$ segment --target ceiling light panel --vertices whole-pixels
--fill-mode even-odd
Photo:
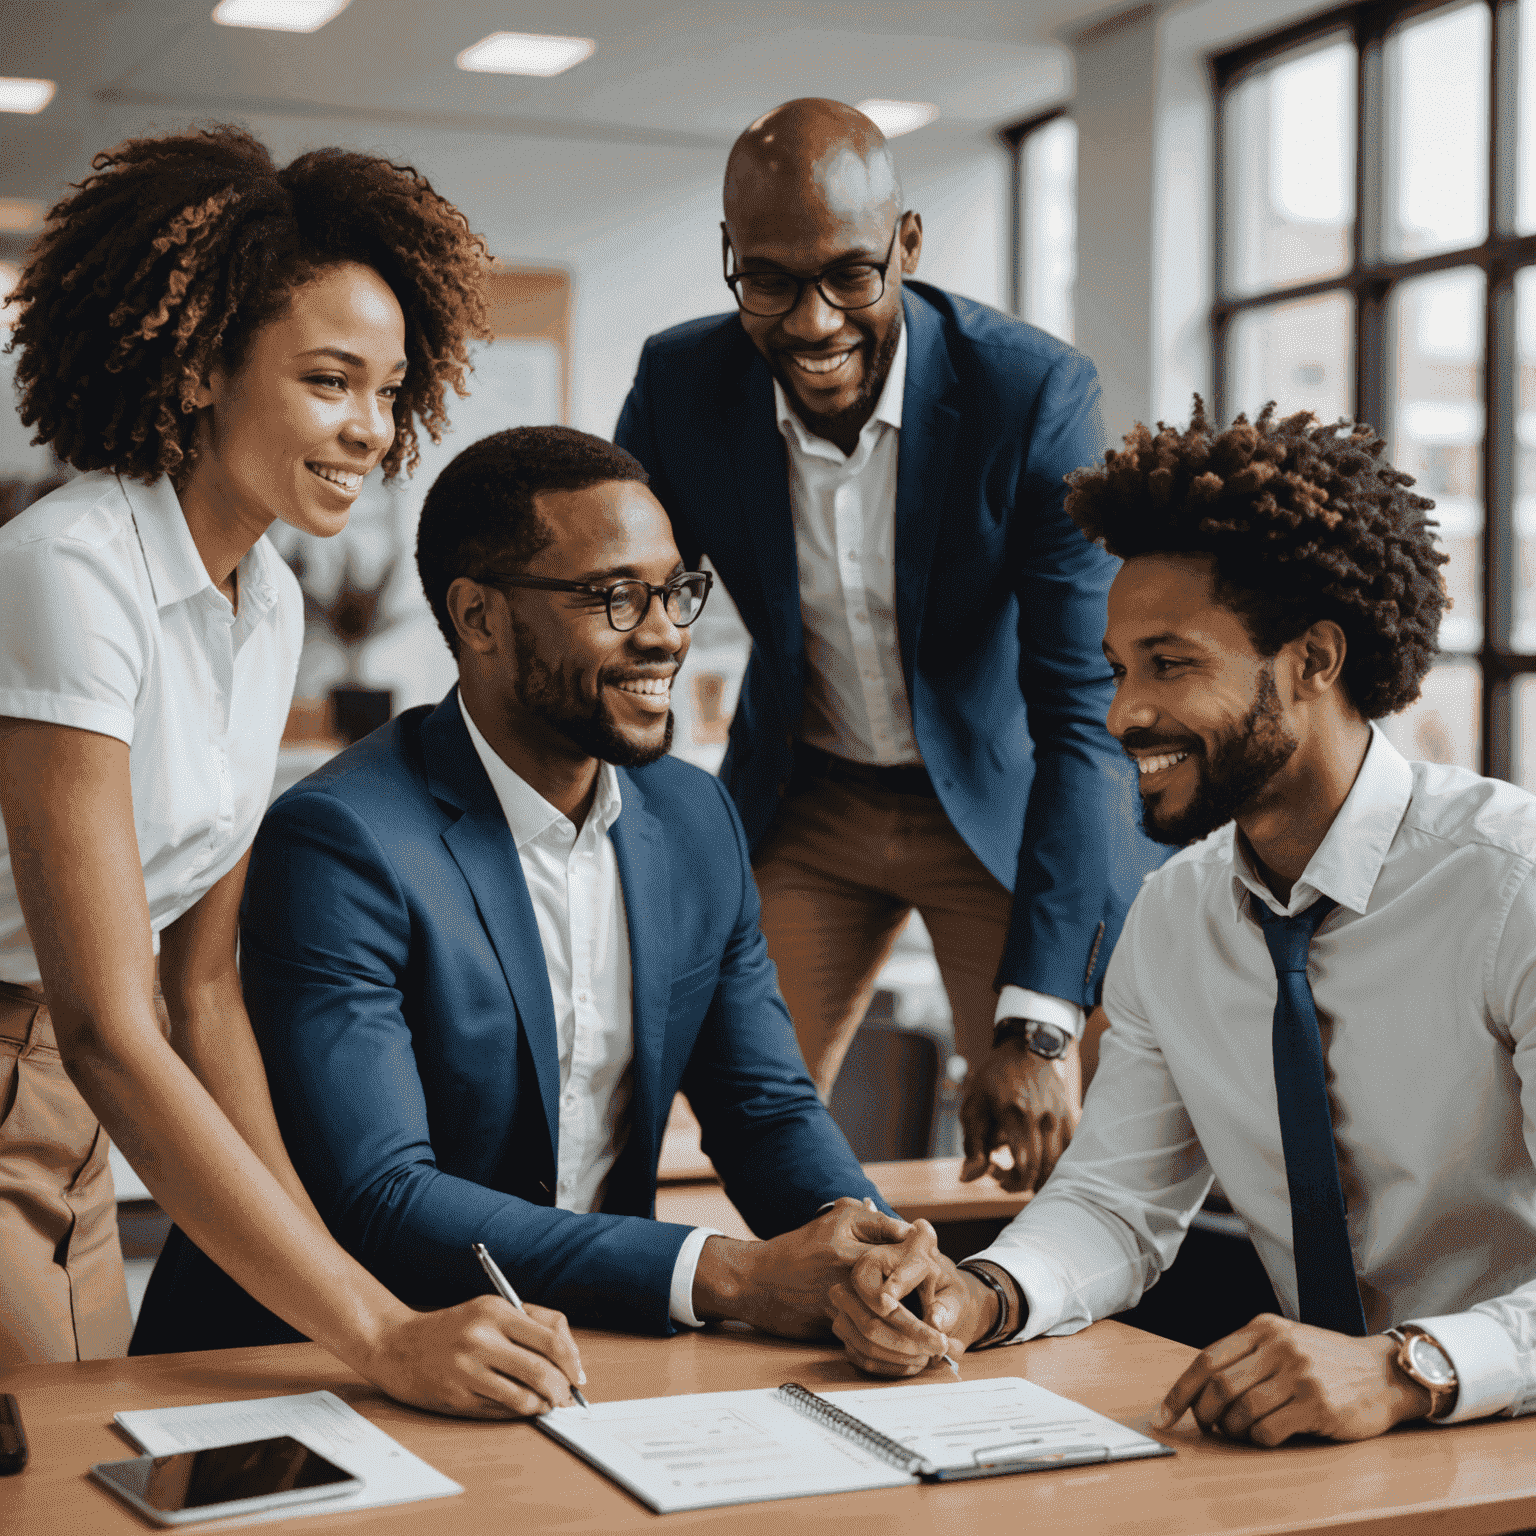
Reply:
[[[456,62],[460,69],[472,72],[486,72],[548,77],[560,74],[589,58],[596,51],[593,39],[497,31],[459,53]]]
[[[226,26],[301,33],[309,33],[319,30],[345,10],[351,0],[221,0],[211,14],[216,23]]]
[[[57,88],[54,80],[0,76],[0,111],[30,114],[39,113],[49,104]]]
[[[937,104],[925,102],[884,99],[867,99],[856,103],[857,109],[873,120],[887,138],[894,138],[914,131],[927,125],[937,119],[940,114]]]
[[[43,203],[27,200],[0,198],[0,234],[24,234],[42,228],[45,211]]]

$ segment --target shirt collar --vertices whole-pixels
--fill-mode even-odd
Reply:
[[[457,697],[458,706],[479,759],[487,772],[519,852],[554,828],[568,844],[579,836],[573,823],[505,763],[485,739],[466,707],[461,692]],[[616,769],[608,762],[600,763],[593,806],[581,831],[607,834],[623,807]]]
[[[881,422],[898,431],[902,425],[908,345],[907,328],[903,317],[897,348],[874,412],[860,431],[860,447],[877,435]],[[811,431],[794,411],[781,384],[775,378],[774,391],[776,419],[781,433],[791,433],[802,451],[817,452],[819,447],[830,448],[840,462],[844,459],[841,452]]]
[[[214,584],[197,549],[170,477],[162,476],[149,485],[119,478],[119,484],[128,502],[149,571],[157,610],[162,610],[206,592],[208,601],[228,612],[231,604]],[[276,590],[271,563],[278,558],[265,536],[261,537],[237,565],[241,628],[247,633],[276,602]]]
[[[1373,722],[1367,753],[1348,796],[1294,887],[1288,905],[1281,905],[1252,868],[1231,823],[1223,831],[1233,873],[1231,892],[1237,914],[1241,917],[1245,890],[1254,893],[1278,914],[1295,916],[1323,895],[1357,914],[1364,914],[1389,849],[1412,797],[1412,768]]]

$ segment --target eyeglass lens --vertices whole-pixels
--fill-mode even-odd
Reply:
[[[635,581],[622,581],[610,588],[609,603],[610,620],[616,630],[631,631],[643,622],[650,605],[651,589],[646,583]],[[708,585],[702,576],[689,576],[666,588],[666,611],[671,622],[678,627],[687,627],[697,618],[703,607]]]
[[[877,303],[884,293],[884,274],[878,266],[850,266],[827,273],[818,279],[816,285],[829,306],[845,310],[863,308]],[[794,308],[801,291],[801,282],[785,274],[764,272],[733,275],[740,302],[749,312],[765,317],[787,313]]]

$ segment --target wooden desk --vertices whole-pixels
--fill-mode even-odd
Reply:
[[[528,1424],[477,1424],[416,1413],[383,1398],[313,1345],[21,1368],[0,1382],[20,1400],[32,1451],[28,1470],[0,1481],[0,1530],[7,1536],[144,1532],[148,1527],[84,1476],[90,1463],[128,1454],[110,1424],[113,1411],[330,1388],[468,1491],[458,1498],[345,1515],[295,1516],[281,1528],[355,1536],[559,1531],[563,1533],[702,1532],[722,1536],[782,1536],[784,1530],[840,1536],[1034,1529],[1062,1536],[1262,1536],[1299,1530],[1353,1536],[1487,1536],[1536,1527],[1536,1435],[1530,1422],[1498,1420],[1450,1430],[1410,1426],[1360,1446],[1310,1444],[1269,1451],[1204,1439],[1188,1420],[1162,1437],[1180,1452],[1175,1458],[958,1484],[831,1496],[658,1517]],[[791,1378],[821,1391],[868,1384],[832,1348],[788,1343],[733,1330],[712,1329],[663,1341],[578,1331],[593,1400],[776,1385]],[[1142,1430],[1159,1397],[1193,1352],[1108,1320],[1077,1336],[963,1357],[966,1377],[1023,1375]]]
[[[1007,1222],[1022,1209],[1030,1197],[1006,1192],[990,1177],[966,1185],[959,1181],[960,1157],[867,1164],[864,1170],[896,1212],[906,1220],[925,1218],[941,1229],[962,1224]],[[658,1220],[713,1227],[729,1236],[748,1237],[752,1235],[718,1183],[669,1183],[658,1187],[656,1213]]]

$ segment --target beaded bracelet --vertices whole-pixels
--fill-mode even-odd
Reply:
[[[992,1289],[998,1300],[999,1310],[997,1322],[987,1334],[973,1343],[970,1348],[977,1349],[986,1347],[998,1341],[1008,1329],[1010,1305],[1007,1293],[998,1279],[984,1269],[967,1261],[957,1266],[960,1270],[975,1276]]]

